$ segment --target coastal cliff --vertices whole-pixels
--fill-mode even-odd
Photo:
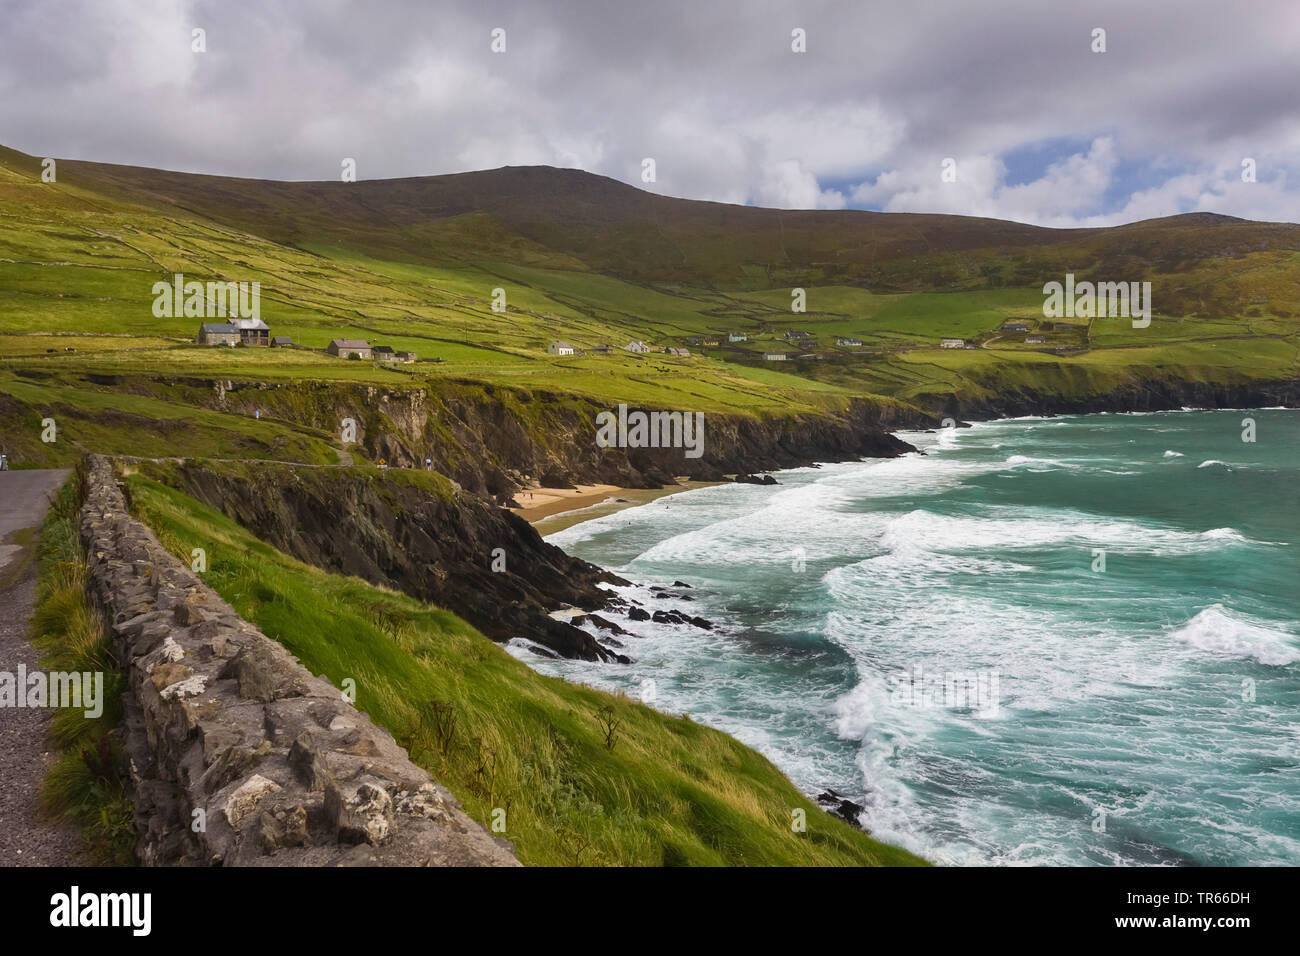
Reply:
[[[627,662],[612,635],[599,640],[567,622],[550,618],[550,612],[569,605],[589,611],[604,609],[613,599],[598,583],[625,583],[619,578],[546,543],[526,521],[476,495],[457,490],[439,474],[399,470],[310,468],[254,462],[239,463],[140,463],[141,470],[237,521],[259,538],[305,563],[395,589],[453,611],[499,643],[522,637],[561,657]]]

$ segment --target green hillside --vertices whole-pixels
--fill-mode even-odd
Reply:
[[[1009,393],[1086,398],[1152,382],[1222,384],[1295,382],[1300,351],[1300,227],[1194,214],[1109,229],[1055,230],[966,217],[850,212],[791,212],[668,199],[580,171],[532,168],[361,183],[273,183],[59,160],[57,183],[40,182],[40,159],[0,147],[0,404],[21,423],[10,450],[56,462],[84,447],[120,451],[122,445],[151,440],[161,454],[271,457],[318,462],[334,461],[324,435],[287,423],[237,421],[141,381],[335,382],[437,388],[469,381],[617,402],[766,417],[841,407],[853,397],[892,397],[936,411],[952,400],[978,402]],[[214,348],[195,344],[198,318],[154,316],[152,285],[177,273],[192,279],[260,282],[262,315],[274,335],[291,336],[296,349]],[[1064,329],[1043,321],[1041,285],[1070,271],[1080,277],[1151,281],[1155,318],[1144,330],[1123,319],[1083,319]],[[331,338],[359,338],[418,353],[419,363],[399,366],[340,360],[321,351]],[[40,421],[48,416],[66,422],[64,449],[35,448]],[[588,352],[573,357],[549,357],[545,346],[561,338]],[[187,420],[194,426],[149,439],[149,423]],[[657,351],[637,356],[616,347],[643,339]],[[791,313],[791,288],[806,290],[806,313]],[[945,337],[966,339],[976,349],[940,349]],[[999,330],[1008,319],[1028,323],[1026,333]],[[805,330],[813,340],[793,345],[783,336]],[[689,347],[689,358],[664,355],[665,346]],[[505,311],[492,310],[495,289],[505,292]],[[789,352],[790,361],[767,361],[769,352]]]

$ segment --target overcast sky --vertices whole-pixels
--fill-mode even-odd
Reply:
[[[792,208],[853,208],[974,214],[1056,226],[1108,224],[1199,210],[1270,220],[1300,221],[1300,0],[931,0],[785,3],[721,0],[512,0],[217,0],[0,0],[0,143],[28,153],[228,175],[289,179],[338,179],[343,157],[354,157],[361,180],[532,164],[580,167],[669,195]],[[642,183],[642,160],[655,159],[656,182]],[[1256,183],[1242,182],[1243,159],[1254,159]],[[806,53],[791,50],[795,29],[806,31]],[[206,52],[192,52],[194,29],[205,30]],[[495,28],[505,30],[505,52],[490,49]],[[1096,28],[1105,29],[1105,53],[1092,52]],[[955,182],[943,181],[944,159],[955,160]]]

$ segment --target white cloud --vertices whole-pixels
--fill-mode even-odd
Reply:
[[[820,189],[817,178],[797,160],[783,160],[766,166],[755,197],[759,205],[788,209],[839,209],[845,206],[845,196],[837,191]]]

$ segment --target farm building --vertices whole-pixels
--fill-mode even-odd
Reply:
[[[556,356],[574,356],[576,352],[575,346],[563,341],[554,341],[548,346],[547,350],[548,354]]]
[[[809,332],[802,330],[787,330],[783,336],[784,340],[788,342],[793,341],[803,341],[813,338]]]
[[[860,339],[842,337],[837,339],[837,345],[847,347],[859,347],[863,344]]]
[[[607,344],[599,344],[591,347],[588,351],[594,354],[600,354],[602,355],[609,354],[612,350],[611,346]]]
[[[650,353],[651,347],[642,341],[634,341],[625,346],[623,350],[634,353]]]
[[[1000,327],[1002,331],[1024,332],[1028,331],[1028,324],[1021,322],[1004,322]]]
[[[1045,343],[1046,339],[1043,335],[1028,335],[1024,341],[1028,344],[1040,344]]]
[[[327,347],[327,353],[343,358],[350,358],[353,354],[363,359],[368,359],[372,357],[372,348],[365,340],[336,339],[331,341]]]
[[[293,343],[291,337],[287,336],[272,336],[270,343],[271,347],[292,347]]]
[[[746,333],[730,333],[728,336],[728,341],[733,343],[738,342],[747,342],[748,338]]]
[[[684,348],[667,347],[665,350],[665,354],[667,354],[679,357],[689,357],[690,353],[688,349]]]
[[[205,323],[201,325],[198,340],[199,344],[212,345],[236,345],[240,340],[240,329],[229,322],[222,323]]]
[[[766,352],[762,355],[765,361],[788,361],[790,356],[787,353],[781,352]]]
[[[410,363],[416,361],[416,353],[407,351],[395,350],[391,346],[377,345],[372,348],[372,357],[380,362],[391,363]]]
[[[965,340],[958,338],[945,338],[941,340],[940,344],[942,348],[954,348],[959,349],[965,347]]]
[[[230,318],[227,323],[237,327],[240,338],[240,342],[247,346],[269,346],[270,342],[269,328],[266,323],[259,319],[247,318]]]

